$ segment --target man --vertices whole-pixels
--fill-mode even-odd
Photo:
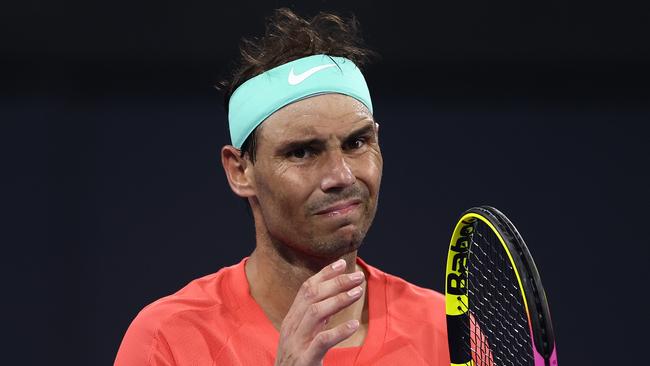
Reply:
[[[153,303],[140,312],[125,335],[115,362],[121,365],[449,365],[443,296],[382,272],[359,259],[357,253],[376,213],[383,163],[369,90],[359,68],[369,53],[360,44],[354,20],[346,21],[331,14],[321,13],[308,21],[285,9],[279,9],[269,20],[266,35],[257,42],[248,42],[242,51],[242,61],[231,81],[225,85],[232,145],[224,146],[221,152],[223,166],[232,191],[247,200],[255,222],[256,246],[252,254],[238,264],[194,281],[178,292]]]

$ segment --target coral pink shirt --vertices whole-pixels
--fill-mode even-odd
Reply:
[[[279,338],[279,334],[260,307],[251,296],[244,268],[247,257],[239,263],[193,281],[175,294],[165,297],[145,307],[135,318],[125,334],[115,361],[115,366],[204,365],[273,365]],[[332,348],[326,355],[323,365],[370,365],[377,366],[410,365],[450,365],[447,341],[444,296],[431,290],[420,288],[394,276],[385,273],[357,259],[358,263],[367,274],[367,287],[369,323],[367,335],[361,347]]]

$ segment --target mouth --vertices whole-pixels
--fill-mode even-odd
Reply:
[[[358,199],[352,199],[354,200],[349,200],[342,202],[337,203],[322,210],[317,212],[316,215],[333,217],[331,216],[339,216],[351,213],[359,207],[362,201]]]

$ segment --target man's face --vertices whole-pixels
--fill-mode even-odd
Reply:
[[[357,249],[370,226],[376,212],[383,162],[378,142],[377,130],[378,126],[365,106],[354,98],[339,94],[326,94],[295,102],[274,113],[258,128],[257,161],[251,166],[255,187],[255,193],[266,227],[274,242],[282,244],[309,255],[321,257],[336,257]]]

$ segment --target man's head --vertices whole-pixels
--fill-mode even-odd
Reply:
[[[323,54],[345,58],[353,62],[357,67],[362,68],[376,53],[364,47],[356,18],[344,19],[334,14],[321,12],[310,19],[303,19],[288,9],[282,8],[276,10],[272,16],[267,19],[265,35],[258,39],[244,39],[240,49],[241,57],[236,68],[230,78],[221,82],[219,87],[224,93],[224,106],[228,112],[230,98],[234,91],[246,81],[266,71],[294,60],[311,55]],[[254,163],[256,153],[255,146],[257,134],[255,129],[246,140],[241,147],[242,152],[249,154]]]
[[[240,149],[228,144],[222,150],[222,161],[231,187],[236,194],[248,199],[254,215],[259,238],[261,230],[279,250],[291,249],[311,256],[336,257],[358,249],[373,219],[376,210],[383,163],[378,142],[378,126],[373,119],[369,100],[340,93],[327,92],[294,101],[271,113],[246,139]],[[370,53],[361,47],[354,20],[347,22],[336,16],[322,13],[307,21],[285,9],[279,11],[270,19],[265,37],[256,43],[248,42],[242,52],[244,65],[238,69],[227,88],[227,101],[238,87],[255,76],[292,61],[319,54],[344,58],[360,65]]]

